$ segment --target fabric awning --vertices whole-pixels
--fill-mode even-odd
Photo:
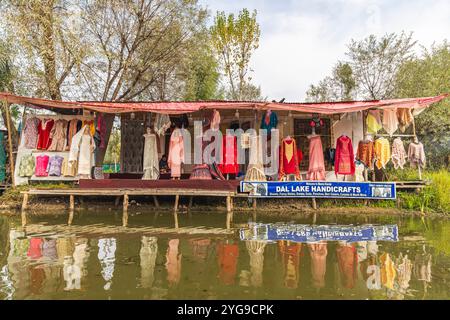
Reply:
[[[289,111],[303,113],[316,113],[328,115],[361,111],[371,109],[382,109],[403,108],[422,109],[442,100],[448,96],[448,94],[432,97],[363,101],[341,102],[309,103],[288,103],[266,102],[238,101],[220,101],[170,102],[104,102],[82,101],[70,102],[27,97],[15,95],[4,92],[0,94],[0,99],[11,103],[46,109],[84,109],[99,112],[116,114],[120,113],[143,112],[147,112],[171,114],[175,115],[194,112],[211,109],[244,109],[265,110],[270,109],[276,111]]]

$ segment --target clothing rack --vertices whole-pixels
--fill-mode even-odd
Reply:
[[[416,137],[416,135],[414,134],[395,134],[391,136],[388,134],[376,134],[373,136],[378,137],[388,137],[392,138],[397,137]]]
[[[32,117],[35,117],[42,120],[43,119],[49,119],[60,120],[58,119],[69,120],[75,119],[82,120],[86,120],[91,121],[89,120],[94,120],[94,116],[76,115],[32,115]]]

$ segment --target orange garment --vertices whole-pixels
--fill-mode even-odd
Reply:
[[[237,244],[218,243],[217,248],[218,262],[220,270],[219,273],[219,278],[222,283],[226,285],[230,285],[234,284],[235,279],[237,270],[237,265],[239,254],[239,249]]]
[[[394,263],[390,257],[389,253],[385,253],[380,256],[381,267],[381,281],[384,286],[392,290],[394,289],[394,281],[396,277],[396,269]]]
[[[338,262],[339,271],[341,276],[341,282],[344,287],[349,288],[353,288],[355,284],[356,280],[357,270],[357,254],[356,249],[354,246],[347,244],[343,245],[338,245],[336,250]]]
[[[284,267],[284,283],[285,287],[290,288],[297,288],[299,283],[300,276],[299,271],[300,259],[301,247],[301,243],[293,243],[289,241],[282,240],[278,242],[279,248],[281,254],[282,260]]]
[[[373,141],[368,140],[366,141],[361,141],[359,142],[357,152],[356,159],[363,163],[365,166],[372,170],[373,169],[374,155],[374,145]]]
[[[89,121],[85,120],[84,122],[83,120],[82,127],[85,127],[83,126],[88,125],[90,130],[90,135],[93,137],[95,134],[96,130],[94,121],[92,120]]]
[[[402,133],[406,131],[406,130],[410,125],[413,121],[413,116],[411,112],[411,109],[407,108],[398,108],[397,111],[397,115],[399,124],[399,128]]]
[[[166,260],[167,278],[168,282],[172,285],[176,284],[180,281],[181,273],[181,255],[179,252],[179,239],[170,239],[166,255]]]
[[[315,288],[323,288],[325,285],[326,263],[327,251],[327,243],[312,243],[308,245],[309,251],[311,259],[311,263],[312,283]]]

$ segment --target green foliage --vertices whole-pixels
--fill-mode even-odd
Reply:
[[[214,23],[210,30],[212,45],[217,54],[229,86],[230,95],[233,100],[246,100],[246,88],[251,82],[251,78],[248,74],[250,70],[249,65],[252,54],[259,46],[260,29],[256,19],[257,12],[255,11],[251,14],[245,7],[236,18],[234,14],[225,15],[225,12],[218,12],[214,19]]]
[[[121,131],[116,128],[112,129],[110,137],[105,155],[104,163],[112,164],[121,162],[120,161],[121,141],[121,136],[120,132]]]

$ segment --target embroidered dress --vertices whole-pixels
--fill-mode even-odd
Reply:
[[[47,177],[48,175],[48,171],[47,171],[49,160],[49,156],[47,155],[41,155],[36,157],[36,167],[35,176],[38,177]]]
[[[171,170],[171,177],[180,178],[181,176],[181,166],[184,161],[184,142],[182,133],[180,129],[176,128],[173,132],[170,139],[169,151],[168,162],[169,167]]]
[[[271,130],[276,128],[278,123],[278,118],[276,113],[270,110],[268,110],[262,118],[261,120],[261,124],[260,128],[263,129],[267,130],[267,133],[270,134]]]
[[[79,128],[77,128],[81,125],[81,121],[77,119],[74,119],[70,121],[68,127],[67,139],[67,143],[66,150],[70,150],[73,137],[79,130]]]
[[[366,118],[367,129],[368,133],[372,134],[376,134],[382,127],[381,119],[380,118],[380,114],[379,110],[369,110],[368,114]]]
[[[35,158],[31,155],[24,155],[21,159],[19,167],[19,176],[22,177],[30,177],[34,174],[35,170]]]
[[[144,180],[157,180],[159,177],[159,165],[157,148],[156,135],[151,133],[149,134],[144,134],[145,141],[144,143],[144,147],[143,166],[144,174],[142,178]]]
[[[397,132],[399,121],[398,123],[397,110],[395,109],[384,109],[383,112],[383,127],[386,132],[392,137],[396,130]]]
[[[406,130],[414,120],[411,111],[411,109],[407,108],[398,108],[397,111],[397,115],[399,123],[399,128],[402,133],[406,131]]]
[[[287,175],[293,174],[297,180],[301,180],[299,165],[299,156],[295,139],[289,138],[291,139],[283,139],[281,143],[280,150],[279,180],[283,180]]]
[[[391,158],[395,169],[404,169],[404,164],[405,166],[407,156],[406,153],[402,139],[398,137],[393,141],[392,150],[392,154]]]
[[[417,168],[418,165],[422,168],[424,168],[426,164],[426,158],[423,145],[422,143],[417,143],[417,144],[413,142],[409,145],[408,154],[408,158],[410,162],[412,168]]]
[[[262,144],[262,137],[258,135],[250,135],[249,163],[245,179],[247,181],[265,181],[267,180],[265,175],[263,163]]]
[[[154,124],[154,130],[157,135],[160,136],[164,135],[167,129],[169,129],[171,125],[170,117],[166,114],[157,114],[156,117]]]
[[[218,166],[220,171],[224,174],[237,174],[239,171],[239,167],[237,153],[237,137],[232,135],[227,135],[223,137],[222,152],[222,162]]]
[[[389,142],[387,139],[383,138],[378,138],[380,139],[377,139],[374,146],[375,158],[375,164],[378,169],[382,169],[381,168],[385,169],[386,164],[390,161],[391,155],[391,151],[390,147]]]
[[[92,161],[92,156],[91,147],[94,147],[94,142],[92,136],[89,134],[83,134],[81,139],[79,156],[78,161],[78,174],[81,175],[91,175]]]
[[[358,145],[357,153],[356,158],[358,160],[371,170],[373,170],[374,157],[375,155],[374,149],[374,145],[373,141],[367,140],[365,141],[360,141]]]
[[[61,173],[62,163],[64,159],[63,157],[59,156],[51,156],[49,160],[47,170],[49,176],[61,176]]]
[[[34,117],[33,117],[26,119],[25,125],[23,130],[24,140],[24,147],[28,149],[36,149],[38,141],[38,129],[41,122],[38,118]]]
[[[65,157],[62,164],[62,168],[61,173],[64,177],[75,177],[77,174],[77,160],[73,161],[72,165],[70,165],[68,160]]]
[[[324,159],[324,155],[322,146],[321,137],[319,136],[309,136],[310,141],[309,152],[309,167],[307,175],[307,180],[322,180],[322,181],[326,180],[325,171]]]
[[[352,141],[348,136],[342,136],[337,139],[336,145],[335,164],[335,174],[350,175],[354,175],[355,171],[354,154],[353,150]]]
[[[65,120],[60,119],[56,121],[51,131],[50,135],[51,143],[48,149],[50,151],[64,151],[66,147],[67,139],[67,130],[68,122]]]
[[[45,119],[47,120],[41,121],[41,125],[38,126],[38,140],[37,149],[42,150],[47,150],[51,143],[51,141],[50,134],[54,124],[54,120],[50,119]]]

